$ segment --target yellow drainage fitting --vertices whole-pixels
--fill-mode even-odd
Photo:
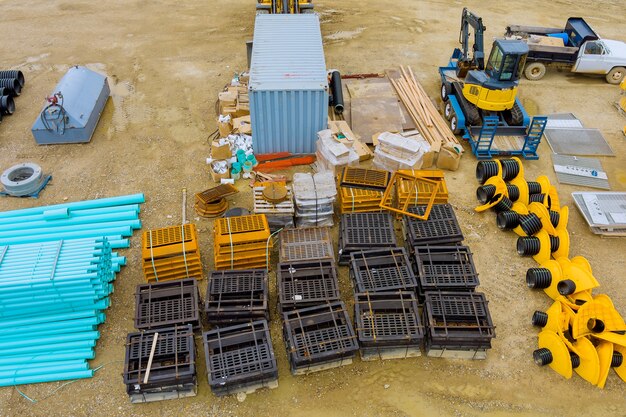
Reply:
[[[626,360],[623,359],[626,357],[626,346],[613,343],[614,359],[611,364],[613,369],[624,382],[626,382]],[[621,355],[621,363],[619,360],[615,361],[615,351]],[[620,362],[618,363],[615,362]]]
[[[508,190],[504,181],[501,177],[497,176],[493,176],[487,180],[483,186],[478,187],[477,192],[477,197],[479,200],[486,201],[484,204],[475,208],[475,212],[482,212],[499,204],[506,197],[508,201]],[[485,190],[487,186],[492,186],[493,196],[490,198],[479,196],[481,190]]]
[[[579,259],[578,263],[574,263],[565,257],[560,257],[555,260],[560,264],[563,278],[561,281],[558,281],[557,288],[560,295],[567,296],[580,292],[593,289],[599,287],[599,283],[591,273],[584,267],[579,266],[581,262]]]
[[[612,364],[614,351],[613,347],[613,343],[608,342],[604,341],[599,341],[596,346],[596,349],[599,360],[599,377],[596,385],[600,388],[604,388]]]
[[[540,366],[548,365],[555,371],[567,379],[571,378],[573,369],[572,364],[572,360],[567,347],[560,336],[555,332],[548,330],[544,330],[538,334],[538,349],[533,352],[533,358],[535,363]]]
[[[556,235],[556,230],[552,224],[550,219],[550,215],[548,209],[542,204],[537,202],[533,202],[528,205],[528,209],[529,213],[535,214],[540,220],[543,226],[543,229],[550,235]]]
[[[532,256],[539,265],[551,259],[551,241],[550,237],[546,231],[542,229],[533,236],[529,237],[527,236],[518,238],[517,243],[517,251],[520,256]]]
[[[612,332],[617,332],[626,331],[626,324],[621,316],[614,308],[609,307],[604,303],[592,300],[582,305],[578,310],[572,324],[571,334],[574,339],[578,339],[589,334],[607,341],[601,335]]]

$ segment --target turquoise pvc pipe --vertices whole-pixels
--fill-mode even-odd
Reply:
[[[67,208],[59,208],[57,209],[53,209],[44,211],[42,215],[43,216],[45,220],[51,220],[64,219],[69,218],[69,209]]]
[[[77,238],[117,236],[132,236],[132,228],[128,226],[126,227],[117,227],[101,229],[97,229],[69,232],[65,232],[48,234],[8,238],[0,238],[0,245],[11,244],[29,243],[54,241]]]
[[[29,369],[46,368],[52,366],[73,365],[77,365],[84,369],[89,369],[88,365],[85,360],[77,359],[70,359],[68,360],[61,360],[41,362],[26,363],[13,365],[11,364],[0,364],[0,372],[4,372],[18,369],[21,370]]]
[[[35,337],[44,337],[78,333],[82,333],[96,330],[96,326],[77,326],[73,327],[68,327],[64,329],[58,329],[44,330],[36,332],[31,333],[30,336]],[[9,342],[19,340],[23,337],[23,333],[22,335],[16,335],[0,336],[0,342]]]
[[[71,210],[78,210],[99,208],[132,204],[140,204],[146,202],[143,193],[129,195],[91,200],[90,200],[39,207],[10,211],[0,212],[0,218],[14,217],[18,217],[35,214],[43,214],[44,211],[62,208],[67,208]]]
[[[76,305],[72,306],[64,305],[52,305],[47,311],[54,314],[66,312],[76,312],[86,310],[105,310],[110,305],[110,301],[106,298],[94,303],[88,303],[84,305]],[[10,312],[6,312],[0,315],[1,318],[11,318],[12,321],[15,317],[24,318],[41,314],[41,310],[38,308],[29,310],[23,309],[12,314]]]
[[[128,227],[133,229],[137,229],[141,227],[141,220],[126,220],[124,221],[109,222],[100,224],[80,224],[71,226],[55,227],[35,227],[31,229],[27,229],[6,231],[0,231],[0,239],[7,238],[25,236],[38,235],[57,234],[61,233],[82,231],[95,229],[97,228],[105,230],[106,229],[113,229],[119,227]]]
[[[93,300],[65,302],[54,303],[48,307],[53,308],[57,311],[73,311],[76,309],[92,308],[99,303],[104,302],[108,303],[109,302],[107,298],[96,301],[95,304]],[[20,316],[27,316],[41,312],[41,308],[38,306],[25,305],[18,309],[16,308],[5,311],[4,310],[0,311],[0,318],[6,318]]]
[[[82,340],[80,341],[42,345],[37,345],[13,348],[7,351],[0,351],[0,357],[21,356],[25,354],[33,354],[37,353],[41,354],[48,353],[57,353],[65,351],[67,349],[74,349],[93,348],[96,344],[96,340]]]
[[[113,213],[128,211],[134,211],[139,214],[140,212],[140,206],[137,204],[133,204],[129,205],[124,205],[93,209],[75,210],[69,210],[70,217],[73,218]],[[27,215],[19,217],[19,222],[26,222],[46,220],[46,216],[42,212],[41,214]],[[9,224],[15,222],[17,218],[11,217],[6,218],[0,218],[0,225]]]
[[[77,371],[88,370],[89,368],[88,363],[84,362],[72,363],[65,363],[58,365],[53,365],[36,368],[27,368],[23,369],[19,368],[5,371],[0,371],[0,380],[12,377],[18,377],[35,376],[48,374],[52,374],[60,372],[73,372]]]
[[[4,337],[9,335],[18,334],[22,335],[44,330],[50,330],[65,329],[70,327],[90,325],[95,326],[101,324],[104,320],[103,314],[101,315],[95,315],[91,317],[70,320],[51,322],[37,324],[8,327],[0,330],[0,337]]]
[[[89,225],[102,227],[102,224],[106,223],[124,221],[130,221],[137,220],[137,213],[133,211],[124,212],[72,218],[61,220],[47,220],[27,222],[15,222],[10,224],[0,225],[0,232],[15,230],[49,228],[63,227],[77,225]]]
[[[92,349],[76,349],[72,350],[66,350],[60,353],[38,354],[30,354],[19,356],[15,356],[0,358],[0,366],[8,365],[23,364],[46,363],[65,360],[82,359],[89,360],[95,358],[95,351]]]
[[[20,340],[0,342],[0,350],[10,349],[30,346],[34,344],[38,345],[42,345],[58,343],[63,343],[99,339],[100,335],[99,331],[90,331],[88,332],[55,336],[50,336],[38,338],[24,338]]]
[[[93,370],[83,370],[85,371],[80,371],[57,373],[51,374],[8,378],[0,379],[0,386],[10,386],[36,383],[78,379],[91,378],[94,372]]]
[[[48,312],[29,318],[19,318],[13,319],[9,322],[4,322],[0,321],[0,331],[5,328],[10,328],[14,326],[23,326],[46,323],[58,321],[71,320],[86,318],[101,314],[105,316],[105,314],[95,309],[86,309],[81,311],[52,314]],[[103,316],[103,322],[105,318]]]
[[[113,239],[111,236],[111,240],[109,240],[112,249],[121,249],[128,248],[130,247],[130,243],[129,239],[122,239],[120,235],[119,239]]]

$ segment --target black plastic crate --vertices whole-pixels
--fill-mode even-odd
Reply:
[[[358,349],[358,343],[347,311],[343,302],[334,302],[327,304],[295,310],[283,313],[283,334],[292,373],[297,374],[312,372],[351,363],[355,353]]]
[[[141,284],[136,287],[135,329],[144,330],[190,324],[196,329],[201,328],[199,307],[201,302],[197,282],[194,278],[156,283]]]
[[[233,324],[262,319],[269,320],[269,314],[268,301],[269,295],[267,270],[262,269],[250,269],[246,270],[234,270],[212,271],[209,277],[205,299],[204,311],[208,322],[212,324]]]
[[[392,216],[388,213],[348,213],[342,215],[340,220],[339,243],[339,264],[346,265],[350,260],[350,253],[354,250],[393,247],[397,247],[397,240]]]
[[[279,298],[279,307],[281,312],[295,308],[301,308],[340,300],[339,284],[337,274],[337,270],[333,260],[321,259],[317,261],[305,261],[282,263],[278,264],[277,271],[277,283]]]
[[[473,292],[451,292],[437,291],[435,292],[426,292],[423,311],[425,323],[427,327],[427,348],[438,349],[455,349],[460,350],[487,349],[491,348],[491,341],[495,336],[495,327],[491,318],[486,298],[483,293]]]
[[[422,344],[424,336],[424,330],[419,314],[417,300],[413,292],[406,291],[367,293],[355,293],[355,322],[360,348],[381,347],[398,347],[411,346],[419,348]]]
[[[421,220],[405,215],[402,220],[404,232],[407,244],[410,249],[414,246],[418,246],[430,244],[453,244],[463,241],[463,235],[454,211],[450,204],[434,204],[427,220]],[[414,213],[421,215],[425,213],[426,205],[408,207],[408,211]]]
[[[350,270],[350,275],[354,284],[355,292],[382,292],[396,290],[405,290],[414,291],[417,286],[417,281],[405,248],[397,247],[393,248],[372,250],[360,250],[351,253]]]
[[[453,291],[473,291],[479,284],[478,276],[469,247],[460,245],[454,246],[439,246],[428,245],[424,246],[415,246],[413,252],[413,257],[415,261],[415,270],[417,274],[419,283],[419,294],[422,298],[426,291],[446,290]]]
[[[244,324],[219,328],[203,333],[203,338],[207,369],[208,381],[212,391],[218,396],[242,392],[250,392],[262,387],[276,387],[278,375],[277,365],[272,345],[267,320],[260,320]]]
[[[127,387],[127,392],[130,396],[161,392],[163,392],[171,387],[196,385],[196,368],[195,364],[196,356],[193,329],[191,325],[185,325],[160,329],[131,333],[127,335],[125,362],[123,376],[124,383]],[[144,382],[155,333],[158,333],[155,351],[150,369],[148,382]]]

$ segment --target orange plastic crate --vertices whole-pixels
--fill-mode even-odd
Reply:
[[[142,236],[142,259],[155,259],[164,257],[175,256],[184,252],[195,252],[199,250],[199,247],[196,228],[194,224],[187,224],[183,226],[174,226],[145,231]],[[183,242],[183,229],[184,231],[184,245]]]

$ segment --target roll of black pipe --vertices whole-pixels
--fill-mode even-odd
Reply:
[[[20,84],[22,88],[25,84],[25,79],[23,73],[19,70],[0,70],[0,79],[17,79]]]
[[[333,99],[333,106],[337,114],[341,114],[344,109],[344,104],[342,90],[341,76],[339,71],[333,71],[331,75],[331,92]]]

